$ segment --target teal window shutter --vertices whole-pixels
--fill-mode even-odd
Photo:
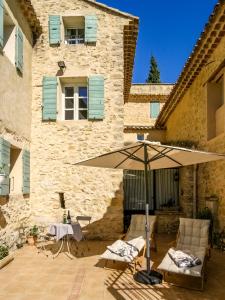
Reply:
[[[49,121],[54,121],[56,120],[57,110],[57,78],[55,77],[43,77],[43,86],[42,105],[42,120]]]
[[[96,43],[97,39],[97,17],[94,15],[88,15],[90,16],[85,16],[85,42],[88,43]]]
[[[4,38],[4,11],[3,0],[0,0],[0,47],[3,48]]]
[[[104,77],[101,75],[97,75],[89,77],[88,96],[88,119],[95,119],[100,120],[104,118]]]
[[[154,102],[150,102],[150,117],[153,118],[157,118],[159,114],[160,110],[160,102],[156,102],[156,101]]]
[[[3,196],[9,195],[9,182],[10,164],[10,143],[5,140],[2,138],[0,138],[0,162],[1,172],[4,172],[5,176],[4,182],[0,183],[0,195]]]
[[[23,70],[23,34],[19,27],[17,27],[16,30],[16,43],[15,60],[16,67],[22,74]]]
[[[49,41],[50,45],[59,45],[61,41],[61,23],[60,16],[56,15],[50,15],[49,18]]]
[[[22,193],[25,194],[29,194],[30,192],[30,152],[27,150],[23,150],[22,161],[23,159],[23,180]]]

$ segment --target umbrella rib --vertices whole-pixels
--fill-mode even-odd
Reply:
[[[132,153],[130,153],[130,155],[127,154],[119,151],[121,154],[126,155],[128,156],[117,165],[114,167],[116,169],[117,168],[132,156],[144,146],[142,145]]]
[[[168,153],[172,151],[172,149],[167,150],[169,149],[164,149],[161,151],[159,151],[155,149],[155,150],[159,152],[155,155],[155,156],[148,160],[148,163],[155,160],[159,159],[163,157]],[[164,152],[165,150],[165,154]]]
[[[161,153],[163,152],[156,149],[152,146],[149,145],[147,146],[154,150],[158,152],[158,154],[162,154],[163,156],[164,157],[165,157],[176,163],[181,166],[183,166],[183,164],[182,164],[176,160],[166,155],[169,151],[170,152],[169,150],[167,153]],[[172,148],[171,151],[173,150]]]
[[[132,154],[132,156],[131,156],[133,160],[135,160],[143,163],[143,160],[142,160],[138,157]],[[123,154],[127,154],[128,156],[132,153],[127,152],[129,151],[124,150],[125,153],[121,152],[119,153]],[[140,149],[139,147],[138,151]]]

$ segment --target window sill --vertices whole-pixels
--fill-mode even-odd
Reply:
[[[59,120],[55,121],[59,124],[71,125],[70,124],[73,125],[73,124],[82,123],[82,124],[90,122],[88,119],[83,119],[85,120]]]

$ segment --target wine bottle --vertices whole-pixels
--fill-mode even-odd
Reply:
[[[65,212],[64,210],[63,217],[63,224],[66,224],[67,222],[66,210]]]
[[[70,211],[68,209],[67,220],[67,224],[71,224],[71,220]]]

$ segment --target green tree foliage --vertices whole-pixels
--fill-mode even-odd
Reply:
[[[148,77],[146,81],[146,83],[158,83],[162,82],[160,80],[160,72],[158,68],[157,62],[154,56],[152,54],[150,62],[150,69]]]

